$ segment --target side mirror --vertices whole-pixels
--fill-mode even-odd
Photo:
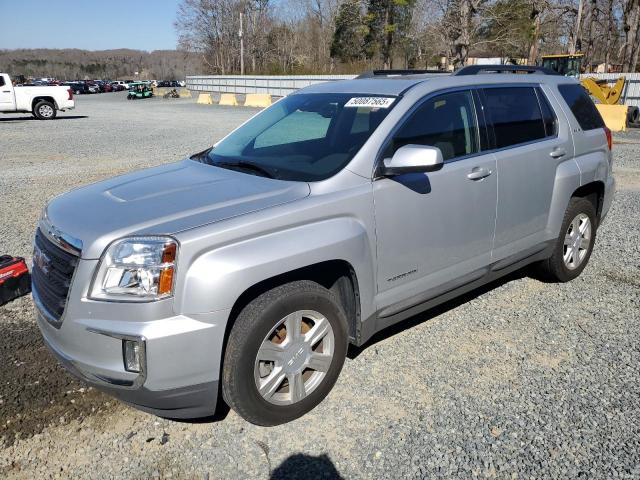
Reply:
[[[443,164],[443,158],[441,150],[438,147],[409,144],[401,147],[396,151],[392,158],[385,159],[382,174],[384,176],[392,176],[410,173],[421,173],[433,171],[440,169]]]

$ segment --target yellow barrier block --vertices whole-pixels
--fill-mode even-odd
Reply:
[[[213,103],[212,99],[210,94],[206,94],[203,93],[199,94],[197,99],[197,103],[200,104],[212,105]]]
[[[628,107],[625,105],[617,105],[595,104],[602,117],[607,127],[612,131],[626,131],[627,113]]]
[[[180,98],[190,98],[192,97],[191,92],[187,89],[181,89],[179,93]]]
[[[267,107],[272,104],[271,97],[269,94],[247,94],[244,106],[251,107]]]
[[[227,93],[221,93],[219,105],[232,106],[237,106],[238,104],[235,94]]]

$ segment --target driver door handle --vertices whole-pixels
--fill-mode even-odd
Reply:
[[[550,156],[553,158],[560,158],[566,155],[566,151],[564,148],[558,147],[560,148],[556,148],[550,152]]]
[[[486,168],[482,167],[474,167],[471,172],[467,174],[467,178],[474,181],[479,180],[480,180],[489,176],[493,173],[492,171]]]

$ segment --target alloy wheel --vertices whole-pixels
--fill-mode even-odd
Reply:
[[[572,221],[569,226],[565,235],[563,250],[563,258],[565,266],[570,270],[578,268],[582,263],[588,252],[591,240],[592,230],[591,222],[588,216],[583,213],[579,213]]]
[[[254,375],[256,386],[263,399],[275,405],[290,405],[301,401],[315,390],[323,381],[331,365],[335,348],[335,339],[331,325],[327,318],[318,312],[310,310],[301,310],[292,313],[280,320],[264,339],[260,346],[255,360]]]

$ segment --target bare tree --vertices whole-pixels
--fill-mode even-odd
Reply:
[[[640,0],[626,0],[624,8],[624,26],[625,42],[623,48],[622,56],[623,70],[625,71],[634,72],[638,62],[638,53],[639,49],[638,42],[640,22]]]

